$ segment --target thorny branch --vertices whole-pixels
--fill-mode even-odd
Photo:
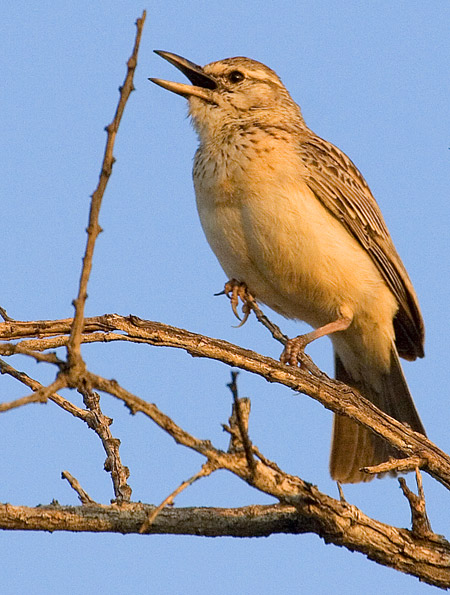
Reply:
[[[281,505],[269,507],[254,506],[244,509],[197,509],[193,517],[193,509],[161,510],[163,506],[182,489],[201,476],[201,472],[183,484],[157,508],[128,503],[120,507],[93,506],[77,508],[54,506],[31,509],[0,504],[0,528],[47,530],[141,532],[144,526],[146,533],[168,533],[204,535],[267,535],[278,532],[297,533],[314,532],[326,541],[341,545],[353,551],[360,551],[379,563],[416,576],[422,580],[444,588],[450,586],[450,544],[431,532],[427,534],[395,528],[370,518],[357,508],[345,502],[336,500],[322,493],[314,486],[283,471],[267,459],[256,461],[254,472],[250,473],[244,452],[226,453],[215,447],[208,441],[199,440],[184,430],[155,406],[130,393],[114,382],[92,377],[93,381],[125,402],[133,413],[142,412],[172,436],[179,444],[189,447],[207,458],[205,475],[214,469],[226,469],[258,489],[278,499]],[[242,523],[242,517],[251,522]]]
[[[215,447],[207,440],[200,440],[183,429],[154,405],[134,395],[112,380],[108,380],[87,372],[90,385],[96,389],[110,394],[123,401],[132,413],[142,412],[167,433],[179,444],[189,448],[206,457],[208,470],[226,469],[259,490],[278,499],[282,504],[293,507],[289,525],[284,530],[291,533],[313,531],[329,542],[362,552],[377,562],[417,576],[421,579],[432,584],[445,587],[450,586],[450,544],[430,531],[426,534],[394,528],[374,520],[355,507],[327,496],[308,483],[281,470],[277,465],[261,455],[256,447],[252,447],[257,458],[253,472],[249,468],[244,451],[226,453]],[[117,521],[117,508],[102,507],[96,517],[97,521],[86,524],[84,512],[72,509],[67,514],[58,508],[54,512],[59,521],[49,521],[48,508],[43,509],[42,514],[30,511],[29,515],[35,521],[27,521],[27,527],[42,528],[52,522],[57,530],[116,530],[124,532],[123,522],[135,532],[135,524],[122,519]],[[10,506],[0,507],[0,528],[22,527],[23,517],[28,519],[27,512],[17,517]],[[158,519],[165,514],[161,507],[153,508],[143,517],[137,531],[147,521],[144,527],[147,533],[159,532]],[[209,518],[209,530],[205,526],[204,533],[197,527],[196,534],[230,534],[231,528],[224,527],[220,510],[216,520]],[[186,526],[185,512],[181,509],[177,514],[180,524],[175,532],[190,533],[189,522]],[[198,476],[193,476],[161,504],[169,502],[179,491],[193,482]],[[116,521],[112,526],[99,520],[108,517],[110,509]],[[123,503],[124,518],[128,519],[128,511],[138,505]],[[74,515],[79,521],[79,525],[74,525]],[[271,525],[267,518],[267,532]],[[245,535],[251,534],[247,526]],[[152,522],[148,523],[149,514]]]
[[[104,465],[104,469],[111,474],[114,488],[115,500],[119,505],[130,500],[132,491],[127,482],[130,473],[128,468],[122,464],[119,452],[120,440],[113,437],[109,428],[113,420],[104,415],[100,407],[100,397],[92,388],[89,374],[77,390],[83,395],[83,402],[91,414],[88,418],[88,426],[93,429],[100,438],[105,451],[107,455]]]
[[[81,357],[80,346],[84,317],[84,308],[87,297],[87,286],[92,267],[92,261],[96,239],[101,231],[98,221],[101,206],[104,193],[111,174],[114,161],[113,151],[116,137],[125,106],[131,93],[134,89],[133,80],[135,70],[137,66],[137,58],[144,24],[146,16],[145,10],[140,18],[136,20],[137,31],[133,50],[127,64],[127,73],[124,84],[120,89],[120,95],[118,105],[112,122],[106,127],[107,139],[103,161],[98,185],[92,196],[87,232],[88,236],[79,286],[78,297],[74,300],[75,314],[72,325],[69,342],[67,346],[69,369],[75,377],[83,371],[84,365]]]
[[[426,462],[420,467],[448,488],[450,487],[450,457],[423,435],[415,432],[378,409],[355,390],[321,373],[318,378],[313,372],[283,365],[278,361],[219,339],[211,338],[157,322],[144,320],[134,316],[124,317],[114,314],[85,319],[82,341],[88,343],[95,342],[126,341],[182,349],[196,357],[204,357],[220,361],[226,364],[261,376],[268,381],[281,384],[299,393],[303,393],[316,400],[329,410],[352,418],[382,437],[408,457],[415,456]],[[43,341],[44,349],[65,345],[67,338],[53,335],[69,334],[71,325],[71,319],[54,321],[8,322],[0,323],[0,339],[18,339],[22,337],[42,337],[33,340],[33,351],[40,349],[39,343]]]
[[[9,403],[5,403],[0,410],[4,411],[35,402],[45,402],[50,399],[73,414],[83,419],[99,436],[107,455],[104,468],[111,473],[115,495],[115,501],[119,504],[129,501],[131,496],[131,489],[127,482],[129,471],[121,462],[119,451],[120,440],[112,436],[109,426],[113,421],[102,413],[100,406],[100,398],[92,389],[80,348],[84,324],[84,308],[87,297],[87,287],[91,271],[95,242],[101,230],[98,222],[100,209],[104,193],[111,174],[114,161],[113,151],[115,141],[125,106],[131,93],[134,89],[133,80],[136,67],[139,47],[146,15],[145,10],[136,23],[137,30],[132,54],[127,63],[127,72],[124,83],[120,89],[118,105],[112,122],[106,127],[107,139],[98,185],[91,198],[87,240],[77,298],[74,300],[75,314],[71,322],[69,335],[64,344],[67,349],[67,361],[60,360],[54,353],[41,353],[41,349],[35,350],[25,342],[0,344],[0,353],[7,355],[20,354],[30,356],[37,361],[57,364],[58,373],[54,382],[45,387],[9,366],[0,360],[0,372],[9,374],[33,389],[33,394]],[[83,397],[86,411],[81,411],[55,392],[66,387],[76,388]],[[5,310],[1,307],[0,316],[5,320],[4,324],[14,324],[13,320],[7,315]]]

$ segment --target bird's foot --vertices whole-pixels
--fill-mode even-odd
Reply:
[[[287,365],[296,366],[302,366],[301,359],[301,354],[303,354],[305,348],[311,341],[309,337],[309,333],[298,336],[292,339],[288,339],[286,343],[283,351],[280,357],[280,362]]]
[[[224,292],[230,300],[233,313],[240,322],[238,328],[244,325],[248,318],[251,312],[251,309],[248,302],[248,292],[246,284],[235,279],[230,279],[225,285]],[[243,303],[242,307],[243,317],[242,320],[237,310],[239,303],[239,298]]]
[[[285,364],[296,366],[300,363],[300,367],[302,364],[299,356],[303,353],[306,346],[313,341],[319,338],[333,333],[339,331],[345,331],[350,325],[353,318],[352,313],[342,307],[337,319],[318,328],[308,333],[287,340],[285,347],[280,357],[280,361]]]

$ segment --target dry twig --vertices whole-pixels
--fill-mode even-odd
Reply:
[[[74,490],[76,491],[80,500],[83,505],[88,505],[92,504],[94,505],[98,505],[89,495],[82,487],[76,478],[71,475],[68,471],[63,471],[61,475],[62,479],[66,479]]]
[[[98,185],[92,196],[87,232],[88,236],[80,280],[78,295],[74,301],[75,313],[72,325],[69,341],[67,345],[68,359],[70,373],[74,375],[76,384],[77,375],[84,370],[80,349],[81,335],[84,324],[84,308],[87,297],[87,286],[91,271],[95,242],[101,230],[98,221],[100,208],[105,190],[111,174],[114,161],[113,151],[116,137],[125,106],[131,93],[134,89],[133,80],[134,74],[137,64],[137,59],[142,32],[146,16],[146,11],[144,11],[141,18],[137,19],[136,25],[137,31],[133,51],[127,63],[127,73],[124,84],[120,89],[119,101],[113,121],[106,127],[107,139],[103,161]]]
[[[6,310],[2,307],[0,305],[0,315],[3,319],[5,321],[13,321],[14,319],[8,316]]]
[[[231,444],[228,452],[237,452],[243,448],[250,472],[253,474],[256,468],[256,464],[253,454],[253,447],[248,434],[248,422],[250,410],[250,402],[248,399],[244,400],[238,398],[237,380],[238,372],[231,371],[231,382],[227,386],[229,387],[233,397],[233,406],[232,415],[229,420],[230,426],[230,432],[232,433]],[[236,436],[238,431],[239,437]]]
[[[386,473],[392,471],[402,473],[413,471],[418,468],[424,468],[427,462],[426,459],[415,456],[399,459],[391,459],[387,462],[376,465],[377,466],[366,467],[362,469],[365,473],[372,474]]]
[[[177,488],[170,494],[151,512],[146,520],[139,529],[139,533],[142,534],[147,533],[150,527],[164,508],[172,504],[176,496],[190,486],[196,481],[201,478],[209,475],[216,469],[209,461],[202,466],[201,470],[187,480],[181,483],[179,487]]]
[[[415,470],[416,478],[416,483],[418,490],[418,495],[414,494],[408,487],[404,478],[399,478],[399,483],[402,490],[409,503],[411,511],[412,528],[412,532],[418,539],[435,539],[440,540],[441,538],[433,533],[426,511],[426,506],[422,480],[422,476],[417,466]]]
[[[149,344],[160,347],[171,347],[185,350],[193,356],[213,359],[258,375],[269,381],[281,384],[299,393],[303,393],[318,401],[329,410],[349,417],[383,437],[393,446],[409,457],[416,456],[427,461],[423,469],[448,488],[450,487],[450,458],[427,438],[390,417],[361,396],[357,391],[323,374],[319,377],[290,366],[286,366],[277,361],[225,341],[204,336],[157,322],[140,319],[135,316],[123,317],[116,314],[108,314],[85,319],[83,342],[123,341]],[[39,349],[39,341],[44,340],[47,347],[56,348],[49,338],[57,334],[61,335],[70,333],[72,319],[50,321],[16,322],[0,322],[0,338],[11,340],[26,337],[44,337],[36,340],[35,350]],[[67,337],[55,337],[59,344],[63,344]]]

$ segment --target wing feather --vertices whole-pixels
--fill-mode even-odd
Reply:
[[[417,298],[408,274],[395,248],[380,210],[364,178],[350,159],[336,147],[311,133],[300,145],[300,154],[307,170],[306,182],[319,200],[341,223],[369,254],[397,300],[399,309],[394,320],[397,350],[402,357],[413,360],[424,355],[424,326]]]

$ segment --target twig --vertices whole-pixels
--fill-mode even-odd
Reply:
[[[163,500],[160,505],[155,508],[150,514],[147,519],[142,525],[139,530],[140,534],[146,533],[162,510],[167,506],[173,503],[174,499],[178,495],[197,480],[203,477],[210,475],[215,469],[215,468],[209,461],[204,464],[199,472],[184,482]]]
[[[3,319],[3,320],[8,322],[12,322],[15,320],[9,316],[4,308],[0,306],[0,315]]]
[[[113,152],[115,140],[126,103],[131,93],[134,89],[133,78],[137,63],[137,57],[144,23],[146,16],[145,10],[140,18],[136,20],[137,31],[133,50],[127,64],[127,72],[124,84],[120,89],[120,97],[114,118],[111,124],[107,126],[107,141],[98,185],[92,196],[87,232],[88,236],[80,280],[78,295],[74,302],[75,314],[67,347],[69,368],[69,372],[75,378],[83,372],[85,367],[82,361],[80,349],[82,331],[84,324],[84,308],[87,297],[87,287],[92,267],[92,261],[96,239],[101,231],[98,221],[100,208],[105,190],[112,171],[114,160]]]
[[[83,505],[87,505],[91,504],[94,505],[98,505],[81,486],[77,479],[71,475],[68,471],[63,471],[61,475],[62,479],[66,479],[74,490],[77,492],[79,499]]]
[[[34,394],[28,396],[19,398],[15,400],[8,402],[0,403],[0,412],[5,412],[26,405],[33,403],[38,403],[43,404],[45,403],[40,396],[37,396]]]
[[[249,469],[252,475],[255,472],[256,464],[253,454],[253,447],[248,435],[248,418],[250,411],[250,401],[246,398],[244,406],[243,399],[238,398],[237,380],[238,372],[231,371],[231,382],[227,386],[229,387],[233,397],[233,406],[232,415],[229,420],[232,436],[230,444],[229,452],[236,452],[241,448],[243,448]],[[233,430],[236,426],[239,431],[240,440],[236,442],[235,434]]]
[[[450,586],[450,544],[432,534],[429,539],[419,538],[409,531],[392,527],[371,519],[356,507],[346,505],[318,491],[316,487],[298,478],[283,472],[278,466],[270,462],[263,465],[257,465],[256,472],[251,479],[251,485],[294,508],[296,512],[291,515],[288,524],[283,525],[283,532],[294,533],[311,531],[317,533],[327,541],[348,547],[351,551],[360,550],[377,562],[417,576],[429,583],[441,586]],[[0,528],[16,529],[76,530],[137,532],[145,520],[142,514],[136,524],[136,511],[140,505],[129,504],[123,508],[124,525],[120,520],[122,507],[97,507],[94,519],[76,513],[74,508],[63,509],[59,507],[29,509],[0,504]],[[217,449],[208,441],[197,439],[178,426],[155,406],[142,400],[121,388],[117,383],[90,375],[96,386],[122,399],[133,412],[141,411],[149,416],[179,443],[195,450],[204,456],[217,468],[226,469],[248,482],[250,477],[245,457],[227,453]],[[178,515],[172,533],[198,533],[199,517],[197,513],[188,528]],[[179,511],[164,510],[149,529],[150,533],[163,531],[158,523],[162,515],[166,519],[174,511],[177,516]],[[213,517],[220,533],[222,512],[216,508]],[[246,524],[242,535],[254,535],[251,525]],[[227,516],[221,534],[228,534],[230,522]],[[267,528],[262,534],[270,534],[271,530]],[[110,516],[104,518],[101,511]]]
[[[57,377],[55,381],[53,381],[50,385],[46,386],[41,385],[36,389],[34,391],[33,395],[29,396],[35,398],[35,402],[39,402],[46,403],[49,398],[57,391],[65,387],[63,380],[61,378]]]
[[[90,428],[94,430],[101,440],[105,451],[107,455],[104,465],[104,470],[111,473],[115,497],[115,502],[120,505],[130,501],[132,490],[127,481],[130,474],[128,467],[124,466],[121,461],[119,450],[120,440],[113,437],[109,427],[113,420],[104,415],[100,407],[100,397],[92,389],[89,378],[83,380],[78,389],[83,398],[84,403],[87,408],[92,414],[88,419],[88,424]]]
[[[408,487],[404,478],[399,478],[399,483],[402,490],[409,503],[411,512],[412,528],[412,533],[419,538],[437,538],[431,528],[431,525],[427,516],[425,500],[421,474],[418,467],[416,467],[416,482],[418,490],[418,495],[414,494]]]
[[[279,327],[268,318],[259,307],[254,297],[247,290],[246,297],[246,301],[250,309],[254,312],[256,317],[259,322],[269,330],[273,338],[279,342],[284,346],[288,340],[288,336],[282,333]]]
[[[89,383],[85,381],[81,383],[78,390],[82,395],[88,411],[80,409],[56,393],[57,388],[63,388],[61,376],[49,387],[44,387],[38,382],[32,379],[24,373],[16,370],[0,359],[0,372],[8,374],[30,387],[35,391],[32,395],[7,403],[0,404],[0,412],[5,411],[34,402],[46,402],[47,398],[75,416],[86,422],[90,428],[94,430],[100,438],[106,453],[105,470],[111,473],[116,500],[118,504],[129,501],[131,496],[131,489],[127,482],[129,471],[121,462],[119,451],[120,441],[112,436],[109,426],[113,421],[102,413],[99,403],[99,397],[89,388]]]
[[[254,454],[268,467],[272,469],[274,471],[279,473],[283,473],[280,467],[274,462],[265,457],[255,445],[252,445]]]
[[[177,425],[171,418],[166,415],[153,403],[149,403],[126,390],[122,387],[114,380],[109,380],[99,376],[89,373],[89,379],[92,386],[101,391],[108,393],[124,402],[133,415],[140,411],[148,416],[152,421],[174,438],[177,443],[185,446],[209,458],[215,454],[215,450],[211,445],[210,441],[197,439]]]
[[[19,371],[0,359],[0,373],[5,374],[5,373],[15,378],[30,388],[34,391],[38,391],[44,388],[42,384],[28,376],[26,373]],[[75,417],[79,418],[87,422],[87,418],[89,413],[79,408],[66,399],[56,393],[48,395],[48,400],[50,400],[66,411],[70,413]],[[17,400],[10,403],[5,403],[0,406],[0,411],[5,411],[12,408],[30,403],[39,402],[43,402],[41,398],[36,396],[36,392],[31,395]]]
[[[288,336],[282,333],[279,327],[268,318],[259,307],[254,297],[246,290],[246,304],[248,308],[254,312],[257,319],[263,326],[269,330],[273,338],[285,346],[288,340]],[[320,378],[327,376],[318,368],[309,355],[302,350],[299,352],[298,357],[302,367],[312,374]]]
[[[397,472],[404,473],[425,467],[427,463],[426,459],[420,457],[414,456],[400,459],[391,459],[384,463],[379,464],[375,466],[365,467],[361,470],[369,474],[376,474],[390,472],[392,471]]]
[[[57,357],[56,353],[42,353],[28,348],[23,345],[23,342],[17,344],[11,343],[0,343],[0,353],[5,356],[17,355],[17,354],[29,356],[33,358],[38,362],[43,362],[52,363],[62,367],[65,362]]]
[[[345,497],[341,483],[338,481],[336,481],[339,494],[340,500],[342,503],[346,503],[347,502]]]
[[[449,489],[450,485],[450,457],[424,436],[416,432],[385,414],[356,391],[340,382],[329,378],[324,374],[320,379],[304,372],[300,369],[284,365],[273,359],[222,340],[216,339],[157,322],[141,319],[135,316],[124,317],[115,314],[104,315],[85,319],[83,340],[87,342],[98,342],[108,340],[114,340],[144,342],[153,346],[183,349],[194,356],[209,358],[256,374],[271,382],[276,382],[313,398],[332,411],[349,417],[386,439],[389,443],[407,456],[419,456],[427,461],[426,465],[423,469]],[[65,320],[6,323],[0,323],[0,338],[11,340],[27,336],[49,337],[56,334],[69,334],[72,319]],[[90,333],[97,333],[94,340],[86,335]],[[124,334],[112,334],[114,330]]]

